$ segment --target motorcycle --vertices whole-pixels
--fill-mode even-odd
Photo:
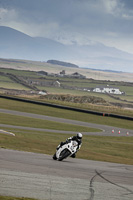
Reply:
[[[57,147],[56,152],[53,156],[54,161],[55,160],[62,161],[63,159],[67,159],[66,158],[71,156],[77,152],[78,143],[76,141],[72,141],[73,140],[69,141],[70,142],[63,144],[65,145],[60,146],[60,145]]]

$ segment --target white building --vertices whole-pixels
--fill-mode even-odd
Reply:
[[[37,94],[42,95],[46,95],[47,93],[43,91],[39,91],[39,93]]]
[[[99,86],[101,87],[97,87],[93,89],[93,92],[105,93],[116,94],[120,94],[120,95],[125,93],[123,92],[122,92],[118,89],[120,88],[116,88],[108,86],[101,86],[103,87]]]
[[[59,81],[56,81],[52,84],[56,87],[60,87],[60,85],[61,85]]]

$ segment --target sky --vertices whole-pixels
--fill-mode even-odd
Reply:
[[[15,29],[20,31],[33,37],[44,37],[58,41],[64,44],[69,44],[76,43],[80,45],[84,44],[88,44],[98,42],[102,43],[108,46],[115,47],[126,52],[133,53],[133,0],[0,0],[0,26],[7,26]]]

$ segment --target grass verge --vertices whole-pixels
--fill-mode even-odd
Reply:
[[[40,128],[47,129],[60,130],[82,132],[99,132],[103,130],[98,129],[75,125],[64,123],[57,122],[40,119],[37,119],[29,117],[18,116],[9,114],[1,113],[0,114],[0,123],[2,124],[6,124],[20,126],[29,127]]]
[[[77,154],[77,158],[92,160],[104,161],[109,162],[125,164],[129,164],[133,165],[133,137],[113,137],[107,136],[109,137],[103,136],[90,136],[84,135],[83,140],[83,144],[80,150]],[[57,146],[61,141],[65,141],[66,139],[67,138],[71,136],[70,134],[48,133],[50,132],[41,132],[22,130],[15,129],[11,129],[9,130],[17,135],[15,137],[7,135],[1,134],[0,137],[0,146],[1,148],[5,148],[17,150],[33,152],[38,153],[45,153],[43,154],[53,155]],[[52,156],[51,157],[52,160]]]
[[[133,165],[133,153],[132,155],[133,147],[133,137],[115,137],[95,136],[83,136],[83,144],[81,149],[76,156],[79,158],[95,160],[103,161],[120,163]],[[72,135],[64,134],[54,133],[24,130],[14,129],[10,129],[4,128],[5,130],[10,131],[17,135],[14,137],[7,135],[0,134],[0,148],[6,148],[27,151],[46,154],[53,155],[57,146],[61,141],[66,141],[64,140]],[[71,119],[88,122],[100,124],[110,125],[114,127],[133,129],[133,125],[132,121],[125,120],[93,115],[89,114],[72,111],[61,109],[54,108],[46,106],[42,106],[28,103],[7,100],[5,99],[0,99],[1,108],[9,109],[32,113],[40,114],[62,118]],[[8,114],[0,114],[0,123],[32,127],[44,128],[60,130],[75,131],[92,131],[87,127],[77,126],[71,125],[55,122],[54,123],[49,121],[10,115]]]
[[[81,121],[92,123],[103,124],[115,127],[130,129],[133,129],[133,125],[132,121],[121,119],[114,118],[110,117],[106,117],[94,115],[93,114],[81,113],[74,111],[73,111],[62,109],[46,106],[33,104],[29,103],[21,102],[12,100],[4,99],[0,98],[0,107],[4,109],[16,110],[19,111],[32,113],[45,115],[58,117],[61,118],[72,119],[76,120]]]

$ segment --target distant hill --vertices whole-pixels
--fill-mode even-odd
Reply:
[[[59,53],[56,52],[64,52],[59,54],[62,57],[65,51],[64,45],[61,44],[55,41],[49,40],[51,39],[41,38],[37,38],[31,37],[21,32],[8,27],[6,27],[0,26],[0,57],[3,58],[23,59],[27,60],[31,60],[44,61],[52,58],[56,58]]]
[[[128,68],[133,73],[133,55],[123,51],[117,49],[113,47],[109,47],[97,42],[90,42],[90,44],[84,45],[79,45],[75,43],[69,45],[65,45],[53,40],[47,38],[35,37],[31,37],[21,32],[11,28],[3,26],[0,26],[0,58],[20,59],[29,60],[39,61],[56,60],[60,60],[69,63],[73,63],[79,67],[83,67],[97,69],[118,71],[122,71],[126,72]]]
[[[55,60],[48,60],[47,63],[58,65],[64,66],[67,67],[79,68],[80,67],[74,64],[61,61]]]
[[[83,68],[85,69],[89,69],[95,71],[101,71],[105,72],[118,73],[124,73],[122,71],[110,70],[108,70],[104,69],[106,70],[102,69],[104,70],[100,69],[88,68]]]
[[[78,73],[86,77],[87,78],[97,80],[117,81],[129,82],[133,82],[133,73],[122,72],[114,71],[100,70],[85,68],[80,68],[82,67],[77,68],[67,67],[67,70],[65,66],[56,65],[45,62],[38,61],[13,59],[0,59],[0,68],[8,69],[8,68],[13,70],[15,69],[20,70],[33,71],[38,72],[45,75],[50,73],[59,74],[60,74],[61,70],[62,72],[65,71],[67,75],[68,74],[71,74]]]

